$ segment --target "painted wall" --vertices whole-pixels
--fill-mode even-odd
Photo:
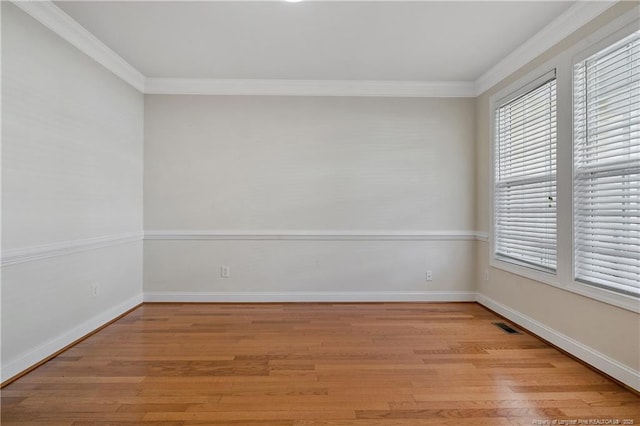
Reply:
[[[553,332],[571,337],[589,359],[591,349],[632,373],[640,370],[640,320],[635,313],[488,267],[488,244],[474,241],[474,230],[489,231],[489,96],[629,8],[632,2],[618,5],[477,99],[436,99],[162,96],[143,96],[7,2],[2,2],[2,204],[2,381],[140,302],[144,263],[144,294],[151,300],[473,300],[478,289],[482,300]],[[145,228],[151,236],[142,249],[143,161]],[[230,278],[219,277],[222,264],[231,267]],[[433,281],[425,282],[425,271],[433,271]]]
[[[474,101],[470,99],[425,99],[189,96],[145,96],[145,173],[144,194],[145,228],[147,232],[180,235],[187,231],[201,236],[208,231],[245,234],[242,240],[233,238],[192,241],[187,238],[145,241],[145,293],[200,292],[384,292],[473,291],[473,264],[474,186]],[[426,235],[434,231],[449,234],[466,231],[466,240],[444,237],[437,241]],[[286,234],[323,234],[321,239],[290,240]],[[220,278],[219,266],[231,265],[231,278]],[[410,235],[410,242],[388,235],[400,232]],[[425,283],[425,271],[433,270],[433,282]],[[365,241],[346,234],[368,234]],[[245,240],[265,233],[259,241]]]
[[[607,361],[613,369],[609,373],[619,372],[618,378],[628,377],[636,387],[640,386],[637,376],[640,369],[640,315],[624,309],[497,269],[489,266],[489,243],[478,242],[476,258],[478,291],[485,301],[498,304],[488,305],[506,315],[510,311],[525,318],[530,328],[539,323],[540,329],[535,331],[541,333],[545,328],[552,331],[547,338],[555,332],[568,336],[575,341],[567,346],[577,350],[582,358],[590,357],[593,349],[601,354],[589,360],[598,359],[602,355],[611,358]],[[587,25],[494,87],[477,98],[477,126],[478,130],[476,168],[477,172],[476,189],[477,197],[476,229],[486,232],[490,230],[490,184],[491,162],[490,157],[489,100],[492,95],[565,50],[633,7],[635,2],[621,2]],[[566,342],[561,339],[553,343]],[[595,365],[601,368],[607,364]]]
[[[142,206],[143,96],[131,87],[8,2],[2,2],[2,241],[3,259],[2,282],[2,376],[4,380],[116,316],[141,300],[142,282]],[[97,295],[93,296],[93,284],[97,284]]]

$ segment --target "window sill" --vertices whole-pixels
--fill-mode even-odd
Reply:
[[[519,265],[514,263],[507,262],[492,256],[490,258],[490,266],[528,279],[550,285],[559,289],[627,310],[640,314],[640,300],[632,296],[617,293],[571,280],[570,284],[563,284],[557,274]]]
[[[505,261],[495,257],[494,255],[491,255],[490,266],[510,273],[557,287],[561,287],[556,273],[545,271],[541,269],[537,269],[533,267],[529,267]]]
[[[569,285],[562,287],[568,291],[602,302],[622,308],[633,312],[640,313],[640,299],[628,295],[622,294],[581,283],[573,281]]]

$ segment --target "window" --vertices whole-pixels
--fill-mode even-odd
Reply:
[[[633,8],[492,94],[489,99],[490,123],[492,143],[490,266],[635,312],[640,312],[640,21],[637,8]]]
[[[640,296],[640,32],[636,32],[574,65],[574,254],[574,272],[576,281],[627,295]]]
[[[497,259],[547,271],[555,271],[556,266],[556,80],[554,70],[499,103],[495,111],[494,241],[494,252]]]

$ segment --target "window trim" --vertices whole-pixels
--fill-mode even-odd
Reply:
[[[640,300],[635,297],[588,285],[574,279],[574,229],[573,222],[574,204],[573,181],[574,174],[573,143],[573,64],[588,57],[640,28],[640,19],[638,15],[638,7],[634,7],[576,43],[524,75],[518,77],[489,97],[489,177],[488,199],[489,231],[489,266],[595,300],[619,307],[640,314]],[[504,261],[495,256],[494,202],[495,172],[495,119],[497,108],[511,96],[530,88],[536,80],[556,68],[557,98],[557,170],[556,174],[557,196],[557,268],[555,273]]]
[[[543,84],[553,76],[558,86],[558,62],[550,61],[534,70],[493,95],[490,99],[490,119],[489,123],[490,131],[490,160],[491,164],[490,171],[490,230],[489,235],[490,257],[490,266],[500,269],[538,281],[555,286],[560,286],[558,278],[558,270],[553,271],[515,260],[506,260],[496,255],[495,226],[495,189],[496,151],[496,137],[495,126],[498,109],[513,100]],[[558,145],[560,113],[559,92],[556,88],[556,121],[557,125],[556,132],[556,142]],[[556,251],[558,255],[558,236],[556,236]],[[558,177],[556,173],[556,185],[558,185]]]
[[[640,29],[640,19],[633,22],[621,26],[616,30],[583,48],[576,52],[571,59],[571,94],[572,100],[571,123],[571,148],[572,152],[571,163],[572,192],[571,205],[571,213],[574,218],[576,213],[575,198],[573,191],[576,175],[574,155],[575,155],[574,142],[574,123],[575,110],[573,107],[574,90],[573,79],[573,70],[575,65],[628,36]],[[575,227],[572,222],[571,231],[571,279],[567,287],[568,290],[582,295],[588,297],[599,300],[621,307],[638,312],[640,312],[640,298],[593,285],[584,282],[576,278],[576,270],[575,253],[576,255]]]
[[[498,116],[497,112],[502,108],[513,101],[529,93],[538,89],[553,80],[557,84],[557,69],[554,67],[518,89],[510,93],[495,103],[492,111],[493,117],[491,124],[494,134],[492,141],[494,149],[493,152],[493,166],[492,171],[493,183],[492,188],[494,192],[493,200],[495,204],[495,196],[496,184],[495,180],[496,168],[496,147],[498,135],[495,132]],[[556,269],[549,268],[506,256],[502,256],[496,253],[496,246],[494,242],[492,246],[492,253],[493,257],[507,264],[511,264],[530,269],[551,274],[556,276]],[[556,106],[556,135],[555,133],[556,145],[558,136],[557,127],[557,89],[556,91],[555,98]],[[492,236],[494,236],[493,240],[495,243],[495,226],[496,214],[493,210],[493,228]],[[556,263],[557,261],[557,234],[556,236]],[[557,213],[556,215],[556,229],[557,227]],[[555,180],[557,186],[557,174]]]

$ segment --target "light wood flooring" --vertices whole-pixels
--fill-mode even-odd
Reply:
[[[491,323],[505,321],[476,303],[307,304],[146,304],[1,390],[1,425],[268,425],[313,426],[327,425],[372,426],[467,425],[484,426],[553,424],[553,420],[568,420],[592,424],[640,424],[640,397],[528,334],[506,334]]]

